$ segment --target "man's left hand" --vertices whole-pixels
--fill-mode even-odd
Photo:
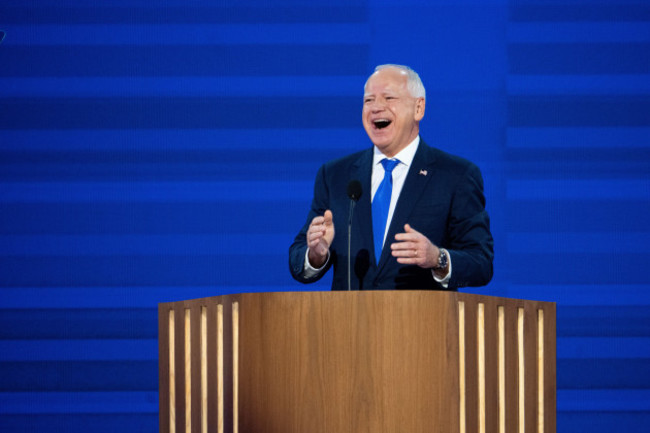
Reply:
[[[392,255],[397,258],[397,262],[401,264],[414,264],[424,268],[433,268],[438,265],[440,251],[438,247],[431,243],[427,237],[415,230],[408,224],[404,226],[405,232],[396,234],[395,238],[397,242],[391,244]]]

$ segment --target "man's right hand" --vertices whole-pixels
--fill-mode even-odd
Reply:
[[[335,234],[332,211],[326,210],[323,216],[318,216],[313,219],[308,229],[306,238],[309,249],[308,259],[311,266],[315,268],[319,268],[323,266],[327,260],[330,244],[331,246]]]

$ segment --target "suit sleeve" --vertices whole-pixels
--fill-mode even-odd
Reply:
[[[454,290],[460,287],[485,285],[491,280],[493,273],[493,239],[491,234],[489,217],[485,208],[485,199],[483,191],[483,181],[480,171],[476,165],[470,163],[466,171],[457,184],[453,194],[447,230],[447,246],[453,265],[453,270],[449,284],[449,289]]]
[[[309,213],[306,222],[295,238],[289,249],[289,265],[291,274],[293,278],[302,283],[311,283],[319,280],[327,271],[331,266],[331,260],[329,260],[326,266],[316,275],[309,277],[304,276],[305,262],[305,257],[307,249],[306,238],[307,231],[311,222],[316,216],[323,215],[325,210],[329,209],[329,189],[326,182],[326,167],[322,166],[319,170],[316,177],[314,188],[314,195]]]

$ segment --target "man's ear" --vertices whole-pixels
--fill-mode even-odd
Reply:
[[[416,121],[420,121],[424,116],[425,110],[425,99],[422,97],[416,99],[415,113],[414,117]]]

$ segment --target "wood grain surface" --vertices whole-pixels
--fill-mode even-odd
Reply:
[[[241,294],[159,304],[160,396],[160,431],[251,433],[410,433],[427,432],[460,433],[462,425],[465,432],[555,432],[555,304],[457,293],[422,291],[380,291],[372,292],[314,292]],[[464,386],[461,386],[461,340],[463,349]],[[461,415],[461,401],[465,402],[465,415]],[[458,321],[461,307],[464,321]],[[539,318],[543,310],[543,328]]]

